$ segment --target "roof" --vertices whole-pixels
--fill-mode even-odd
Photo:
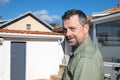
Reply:
[[[37,20],[39,22],[46,26],[48,29],[52,30],[53,28],[51,25],[39,18],[30,11],[27,12],[13,19],[7,21],[1,24],[0,25],[1,30],[4,26],[5,28],[6,26],[11,24],[27,16],[30,16]]]
[[[118,3],[117,6],[114,7],[103,11],[102,12],[92,13],[94,14],[87,17],[89,21],[93,19],[93,18],[97,16],[98,17],[109,15],[114,14],[120,12],[120,3]]]
[[[34,31],[22,30],[14,30],[4,29],[0,29],[0,33],[11,33],[24,34],[37,34],[50,35],[63,35],[63,34],[55,32],[47,32],[43,31],[45,32],[39,31]]]
[[[64,38],[63,34],[54,32],[48,32],[34,31],[20,30],[12,30],[4,29],[0,29],[0,38],[8,39],[13,40],[24,40],[22,39],[28,40],[32,39],[33,40],[39,40],[39,41],[44,39],[49,40],[63,39],[64,39]]]
[[[52,29],[54,32],[63,33],[63,29],[62,26],[58,26],[54,27],[54,29]]]
[[[114,7],[106,10],[102,12],[113,12],[120,11],[120,3],[118,3],[117,6]]]

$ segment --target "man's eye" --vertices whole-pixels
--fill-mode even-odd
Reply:
[[[63,28],[63,29],[64,34],[67,30],[68,29]]]
[[[75,31],[75,28],[70,28],[71,31]]]

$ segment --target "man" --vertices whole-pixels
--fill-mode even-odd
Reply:
[[[69,10],[62,16],[63,26],[64,36],[65,34],[66,39],[70,45],[75,47],[76,48],[72,55],[71,56],[67,66],[64,72],[61,80],[102,80],[104,79],[103,62],[102,56],[98,49],[92,42],[90,37],[89,36],[89,26],[86,15],[80,10],[72,9],[73,10]]]

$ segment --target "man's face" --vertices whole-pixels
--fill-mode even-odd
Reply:
[[[74,15],[72,16],[68,19],[63,21],[63,26],[64,34],[66,38],[66,39],[70,45],[74,46],[78,46],[82,43],[80,42],[84,42],[83,41],[86,37],[87,34],[86,30],[88,30],[84,28],[80,23],[78,15]]]

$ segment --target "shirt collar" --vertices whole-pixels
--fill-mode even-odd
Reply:
[[[87,47],[87,45],[92,43],[91,38],[88,36],[76,49],[77,50],[75,50],[73,55],[77,55],[75,54],[83,50]]]

